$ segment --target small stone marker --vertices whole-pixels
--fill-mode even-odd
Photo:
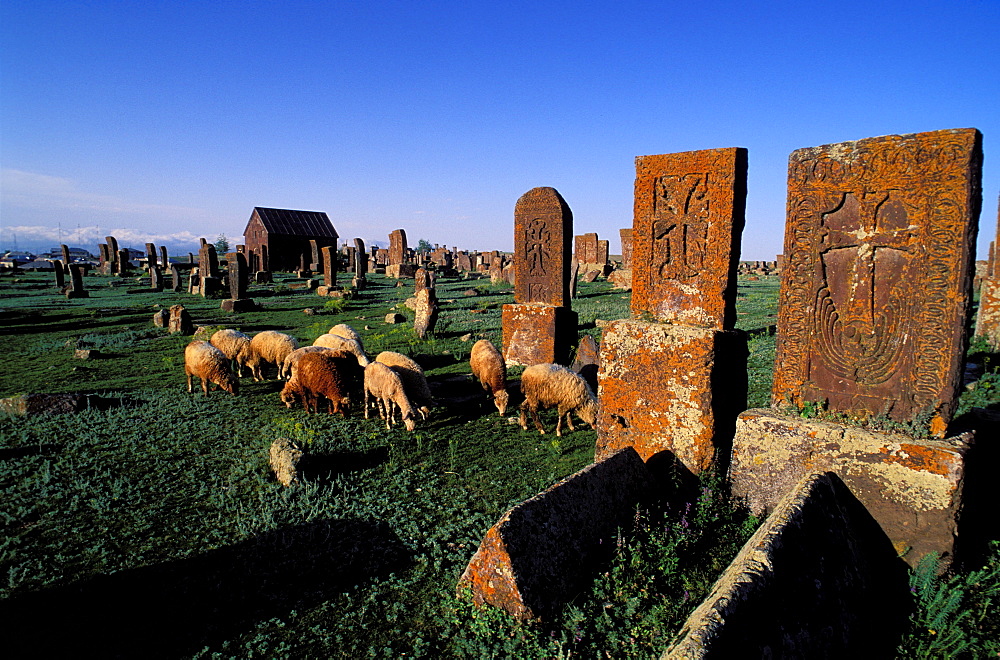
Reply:
[[[957,401],[957,390],[961,383],[964,328],[969,308],[973,242],[978,220],[982,154],[980,133],[975,129],[957,129],[907,135],[892,135],[793,151],[789,159],[788,213],[779,309],[773,404],[803,406],[808,402],[825,402],[829,410],[851,414],[886,416],[902,423],[929,416],[932,435],[942,438]]]
[[[189,314],[183,305],[173,305],[170,309],[170,315],[168,329],[171,334],[179,333],[183,335],[191,335],[195,332],[193,322]]]
[[[650,476],[643,462],[630,447],[588,466],[511,509],[489,530],[459,581],[459,595],[469,588],[475,603],[498,606],[517,618],[548,617],[594,579],[593,574],[612,554],[618,529],[629,526],[633,518],[636,504],[644,500],[650,492]]]
[[[420,339],[424,339],[428,333],[433,333],[438,316],[438,306],[436,296],[436,290],[433,288],[423,288],[416,296],[416,302],[414,326],[414,331]]]
[[[169,326],[170,312],[166,309],[161,309],[153,314],[153,325],[156,327],[168,328]]]
[[[385,317],[384,322],[387,324],[393,324],[402,323],[406,321],[406,317],[404,315],[397,313],[388,313]]]
[[[430,287],[431,285],[430,278],[427,270],[421,267],[416,270],[414,278],[415,279],[414,288],[414,296],[418,295],[421,291]]]
[[[85,409],[89,404],[89,399],[87,395],[76,393],[48,394],[40,393],[33,393],[0,399],[0,411],[15,416],[43,416],[59,414],[75,413]]]
[[[269,451],[269,464],[277,479],[283,486],[288,487],[293,483],[298,481],[297,467],[303,455],[301,449],[292,441],[287,438],[278,438],[271,445]]]

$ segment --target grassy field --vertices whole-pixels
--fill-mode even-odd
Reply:
[[[400,305],[412,289],[375,275],[356,299],[344,301],[291,290],[285,281],[250,288],[262,311],[233,315],[220,311],[219,300],[114,287],[112,278],[87,277],[91,298],[67,301],[53,290],[51,274],[0,279],[0,345],[8,359],[0,375],[0,398],[31,392],[83,392],[101,394],[100,404],[79,414],[23,419],[0,416],[0,569],[0,615],[16,634],[13,649],[26,653],[94,648],[106,655],[161,657],[553,656],[574,654],[643,657],[657,654],[758,522],[732,506],[719,479],[709,474],[689,501],[638,510],[636,534],[621,538],[615,562],[549,626],[522,625],[493,610],[477,610],[455,596],[456,580],[487,530],[505,510],[591,462],[596,436],[589,427],[557,438],[520,430],[514,405],[502,419],[468,378],[468,351],[478,337],[500,344],[500,306],[513,301],[511,287],[480,280],[442,279],[437,283],[442,312],[434,336],[419,341],[408,324],[384,324],[387,312],[411,313]],[[278,399],[281,382],[242,380],[240,395],[186,393],[182,349],[191,338],[171,335],[151,325],[154,311],[183,303],[199,325],[288,332],[305,344],[340,322],[358,329],[370,354],[389,349],[409,354],[424,367],[440,402],[433,417],[411,433],[354,415],[346,419],[286,409]],[[750,406],[768,405],[773,358],[777,279],[740,282],[738,326],[750,333]],[[629,296],[598,282],[581,285],[575,302],[582,332],[600,336],[596,321],[628,317]],[[276,437],[290,437],[308,449],[304,483],[286,489],[276,483],[268,467],[267,448]],[[96,348],[102,358],[74,360],[74,348]]]

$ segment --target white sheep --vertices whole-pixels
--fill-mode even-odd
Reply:
[[[364,369],[364,398],[365,418],[369,418],[369,398],[373,397],[379,409],[380,415],[386,422],[387,430],[394,422],[394,404],[399,408],[403,423],[408,431],[414,431],[416,413],[406,393],[399,375],[388,366],[380,362],[372,362]]]
[[[346,324],[339,324],[332,327],[328,330],[328,334],[332,334],[356,341],[359,346],[363,347],[363,342],[360,335],[350,326]]]
[[[540,421],[537,412],[539,408],[558,407],[558,418],[555,435],[561,436],[561,425],[564,414],[571,432],[575,430],[572,424],[571,413],[575,412],[583,421],[593,426],[597,415],[598,401],[583,377],[560,365],[543,363],[531,366],[524,370],[521,377],[521,388],[526,400],[521,404],[519,419],[522,429],[527,430],[526,411],[530,411],[536,428],[544,435],[545,431]]]
[[[332,349],[320,346],[306,346],[298,348],[287,355],[283,362],[282,369],[282,373],[290,380],[294,379],[299,362],[304,355],[313,352],[331,351]]]
[[[247,364],[250,354],[250,337],[243,333],[233,329],[221,329],[214,333],[209,340],[211,344],[220,350],[230,360],[236,364],[236,372],[238,376],[243,377],[243,367]]]
[[[340,335],[327,333],[319,336],[313,343],[314,346],[320,346],[337,350],[343,350],[353,353],[356,357],[360,366],[366,367],[370,361],[360,344],[352,339],[346,338]]]
[[[207,341],[195,340],[188,344],[185,349],[185,370],[188,393],[193,392],[192,377],[200,378],[204,395],[208,396],[210,383],[214,383],[224,390],[234,395],[237,394],[239,381],[230,369],[228,360],[222,352]]]
[[[407,395],[411,402],[419,411],[423,420],[426,420],[430,412],[430,406],[435,405],[424,371],[412,358],[400,353],[388,351],[384,351],[376,357],[376,361],[388,366],[399,375]]]
[[[251,368],[251,372],[255,381],[263,380],[261,369],[262,363],[271,363],[277,367],[279,379],[284,377],[284,361],[288,354],[299,348],[298,341],[293,337],[284,333],[269,330],[260,332],[251,339],[250,346],[250,354],[246,365]]]
[[[506,388],[506,366],[503,357],[493,344],[489,340],[483,339],[478,341],[473,345],[470,356],[470,366],[474,377],[478,379],[485,390],[490,393],[501,416],[504,416],[509,400],[509,394]]]

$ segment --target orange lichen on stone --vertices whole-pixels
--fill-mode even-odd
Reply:
[[[908,422],[930,412],[932,433],[941,438],[954,409],[963,366],[964,325],[970,302],[973,249],[979,213],[982,152],[980,133],[974,129],[958,129],[908,135],[893,135],[798,150],[789,156],[787,217],[779,308],[776,361],[772,397],[774,405],[825,402],[831,411],[870,416],[884,414],[895,421]]]
[[[980,298],[975,333],[976,337],[983,337],[1000,351],[1000,276],[983,278],[980,288]]]
[[[502,353],[507,364],[529,366],[541,363],[568,363],[570,351],[576,337],[577,314],[568,308],[551,306],[542,304],[509,304],[502,307]]]
[[[637,317],[648,315],[657,320],[723,330],[732,328],[735,320],[736,277],[744,219],[746,190],[747,152],[740,147],[637,157],[631,259],[633,274],[632,314]]]

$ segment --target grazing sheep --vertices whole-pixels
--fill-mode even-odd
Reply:
[[[324,396],[328,401],[328,410],[330,414],[339,413],[344,417],[350,406],[350,393],[357,368],[356,358],[349,353],[337,351],[306,353],[299,362],[296,376],[286,384],[281,393],[282,400],[289,408],[296,398],[301,398],[307,413],[319,411],[319,399]]]
[[[284,374],[284,361],[288,354],[299,348],[297,340],[289,335],[274,331],[262,331],[252,338],[250,344],[250,353],[247,362],[255,381],[263,380],[261,369],[262,363],[270,363],[276,365],[278,372],[278,378],[282,378]]]
[[[413,431],[415,427],[415,411],[405,392],[402,382],[398,374],[388,366],[380,362],[372,362],[364,369],[364,397],[365,419],[369,417],[369,397],[373,397],[379,409],[380,415],[386,422],[387,430],[394,422],[394,404],[399,407],[402,420],[407,431]]]
[[[525,411],[530,411],[536,428],[544,435],[545,431],[539,420],[537,412],[539,408],[558,407],[558,418],[555,435],[561,436],[561,425],[564,414],[571,432],[575,430],[570,416],[573,411],[585,422],[593,426],[595,421],[599,402],[584,379],[579,375],[562,366],[554,364],[537,364],[525,369],[521,377],[521,387],[526,399],[520,406],[520,424],[523,430],[527,428]]]
[[[201,380],[203,392],[207,398],[210,383],[214,383],[222,389],[234,395],[238,392],[238,379],[231,371],[226,356],[217,348],[206,341],[196,340],[187,345],[185,349],[185,372],[187,379],[187,388],[189,393],[193,391],[192,378],[197,377]]]
[[[339,335],[327,333],[320,336],[313,342],[313,346],[319,346],[352,352],[355,355],[360,366],[365,367],[369,364],[370,360],[365,353],[360,343]]]
[[[243,368],[247,363],[250,353],[250,337],[241,332],[231,329],[223,329],[214,333],[209,340],[211,344],[220,350],[228,359],[236,364],[236,372],[238,376],[243,377]]]
[[[505,362],[501,354],[489,340],[483,339],[478,341],[473,345],[470,356],[470,364],[473,376],[477,378],[485,390],[490,393],[501,416],[504,416],[509,400],[509,394],[506,388],[506,367]]]
[[[335,350],[326,347],[316,346],[306,346],[297,349],[288,354],[283,362],[282,372],[289,380],[294,379],[297,369],[298,363],[306,353],[328,351]]]
[[[359,334],[350,326],[346,324],[339,324],[330,328],[328,332],[330,334],[337,335],[345,338],[354,340],[357,344],[363,348],[363,342]]]
[[[376,361],[388,366],[399,375],[407,395],[413,405],[417,407],[423,420],[427,419],[431,408],[435,403],[431,394],[427,380],[422,368],[411,357],[395,352],[385,351],[376,356]]]

